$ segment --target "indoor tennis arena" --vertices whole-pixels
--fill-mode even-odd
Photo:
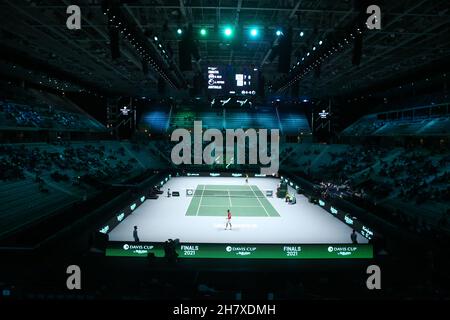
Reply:
[[[5,302],[114,301],[112,308],[102,308],[102,318],[107,310],[136,317],[135,310],[155,319],[219,319],[217,305],[259,306],[261,310],[283,310],[283,303],[293,309],[288,318],[308,313],[298,301],[338,301],[332,308],[314,304],[312,314],[325,310],[361,318],[379,307],[382,300],[450,300],[450,12],[447,0],[4,0],[0,2],[0,305]],[[359,300],[376,302],[376,308],[363,306]],[[280,311],[268,319],[283,319]],[[71,306],[63,311],[79,309]]]
[[[292,244],[351,244],[352,228],[332,215],[320,206],[310,203],[305,195],[297,195],[297,202],[292,204],[275,196],[277,187],[280,182],[280,178],[251,177],[246,184],[245,178],[222,177],[176,177],[171,179],[162,187],[163,194],[156,200],[148,199],[129,216],[109,232],[109,241],[133,241],[132,231],[134,226],[138,226],[140,240],[144,242],[163,242],[170,238],[189,243]],[[228,209],[232,212],[232,229],[225,230]],[[169,192],[178,191],[180,196],[167,197],[167,193],[170,188]],[[369,240],[358,234],[359,243],[367,243]],[[295,188],[289,187],[289,193],[296,193]],[[187,194],[194,189],[194,195]],[[267,190],[273,196],[266,196]]]

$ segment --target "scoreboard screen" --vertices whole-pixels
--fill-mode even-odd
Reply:
[[[230,66],[209,66],[207,69],[207,85],[209,93],[215,95],[227,95],[231,94],[244,95],[256,95],[258,75],[258,68],[234,68]]]

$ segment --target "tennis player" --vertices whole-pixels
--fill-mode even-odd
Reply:
[[[228,226],[230,226],[230,230],[232,230],[231,218],[232,216],[230,211],[228,208],[227,213],[227,220],[225,230],[227,230]]]

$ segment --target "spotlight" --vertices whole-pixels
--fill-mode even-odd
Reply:
[[[322,45],[323,41],[319,41],[319,45]]]
[[[180,28],[177,29],[177,34],[180,35],[183,33],[182,29]]]
[[[304,31],[300,32],[300,37],[303,37],[304,36],[304,32],[302,32]]]
[[[225,36],[229,37],[231,36],[233,32],[231,28],[230,27],[226,27],[224,31]]]
[[[277,30],[276,33],[277,36],[280,36],[284,33],[280,30]]]
[[[253,37],[256,37],[258,34],[258,29],[254,28],[253,27],[250,31],[250,35]]]
[[[200,31],[200,35],[205,36],[206,36],[207,32],[205,28],[202,28]]]

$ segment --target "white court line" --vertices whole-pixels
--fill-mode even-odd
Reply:
[[[234,206],[234,208],[260,208],[261,206],[257,205],[259,206],[238,205],[239,206]],[[201,205],[204,207],[217,207],[222,208],[226,206],[221,205]]]
[[[256,224],[233,224],[233,229],[257,229],[258,227],[258,225]],[[223,229],[223,224],[214,224],[213,226],[214,228]]]
[[[200,200],[197,211],[196,216],[198,216],[199,210],[200,209],[202,200],[205,187],[203,184],[203,186],[202,193],[200,199]]]
[[[256,194],[252,187],[253,186],[249,186],[252,191],[260,204],[262,206],[268,217],[270,217],[270,216],[267,211],[266,209],[262,204],[262,203],[259,198]]]
[[[230,191],[227,189],[228,196],[230,207],[232,207],[232,204],[230,195]]]

